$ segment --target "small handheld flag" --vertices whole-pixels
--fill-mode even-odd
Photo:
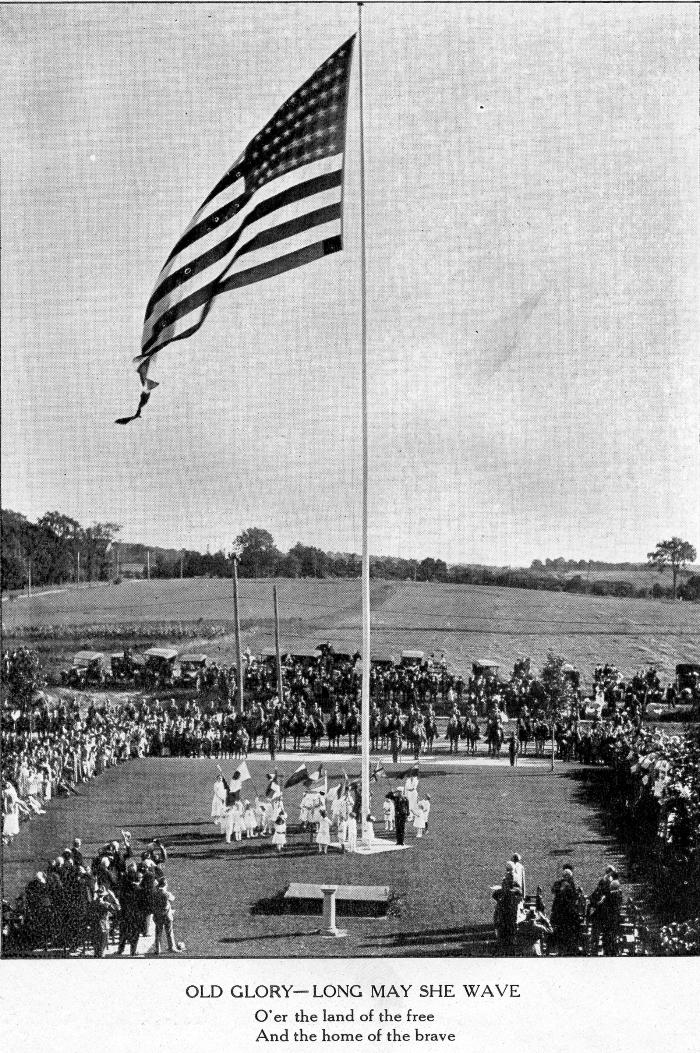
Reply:
[[[157,383],[147,375],[159,352],[168,344],[196,333],[217,296],[293,269],[342,249],[342,190],[349,75],[354,35],[333,53],[279,109],[256,136],[206,198],[170,254],[160,274],[146,310],[140,355],[134,360],[143,386],[137,410],[132,416],[119,418],[115,423],[126,424],[139,417]]]

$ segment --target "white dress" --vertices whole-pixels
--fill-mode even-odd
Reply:
[[[284,846],[286,843],[286,823],[275,823],[274,832],[272,839],[272,844],[276,846]]]
[[[406,779],[404,789],[406,798],[408,802],[411,815],[416,814],[418,803],[418,779],[416,776],[412,776]]]
[[[331,824],[330,820],[327,816],[319,818],[318,827],[315,840],[318,845],[324,845],[329,846],[331,842]]]
[[[6,789],[3,796],[3,836],[12,837],[16,836],[19,832],[19,808],[17,794],[11,783]]]
[[[226,791],[222,780],[220,777],[215,783],[211,809],[211,817],[215,824],[221,825],[221,819],[226,813]]]
[[[425,802],[421,801],[418,805],[413,817],[413,823],[416,829],[417,830],[422,832],[425,828],[427,823],[427,811],[425,806]]]
[[[357,821],[355,815],[353,813],[348,817],[347,824],[345,848],[347,852],[354,853],[357,851]]]
[[[300,811],[299,820],[302,824],[310,822],[313,809],[313,795],[307,792],[302,797],[300,804]]]

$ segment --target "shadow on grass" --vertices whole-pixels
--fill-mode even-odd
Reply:
[[[319,931],[318,927],[305,930],[298,930],[281,933],[256,933],[255,935],[240,937],[223,937],[218,941],[223,944],[233,945],[264,940],[279,940],[317,935]]]
[[[169,858],[173,859],[210,860],[225,858],[233,859],[264,858],[276,858],[280,857],[289,858],[308,858],[317,854],[306,848],[299,850],[285,848],[281,854],[270,844],[260,844],[250,849],[237,847],[234,843],[228,844],[223,843],[219,849],[210,848],[200,852],[189,852],[169,851]]]
[[[384,948],[388,950],[404,950],[412,956],[418,957],[431,956],[440,948],[440,957],[464,956],[494,956],[498,948],[492,926],[487,924],[474,925],[451,928],[400,932],[361,946],[368,948]]]

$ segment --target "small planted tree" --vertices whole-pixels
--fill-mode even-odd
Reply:
[[[544,690],[544,706],[547,719],[551,727],[551,743],[552,747],[551,764],[551,770],[554,770],[554,756],[555,750],[554,729],[556,721],[570,716],[576,703],[575,684],[565,670],[566,660],[549,649],[541,674],[541,679]]]
[[[690,563],[694,562],[697,556],[696,549],[688,542],[675,536],[668,540],[660,541],[652,552],[647,553],[647,558],[649,566],[656,569],[661,573],[667,566],[671,568],[672,574],[672,594],[675,601],[677,594],[677,580],[679,572]]]
[[[25,647],[21,647],[9,655],[7,661],[3,663],[3,686],[7,689],[10,706],[24,710],[29,709],[37,692],[42,685],[38,656],[37,652]]]

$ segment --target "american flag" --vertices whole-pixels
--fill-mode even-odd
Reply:
[[[349,74],[354,40],[352,36],[279,108],[206,198],[170,254],[158,278],[146,310],[140,355],[134,359],[143,387],[137,412],[132,417],[120,418],[116,423],[127,423],[139,416],[156,384],[147,374],[159,351],[168,344],[194,334],[202,324],[216,296],[287,271],[342,249],[342,188]]]

